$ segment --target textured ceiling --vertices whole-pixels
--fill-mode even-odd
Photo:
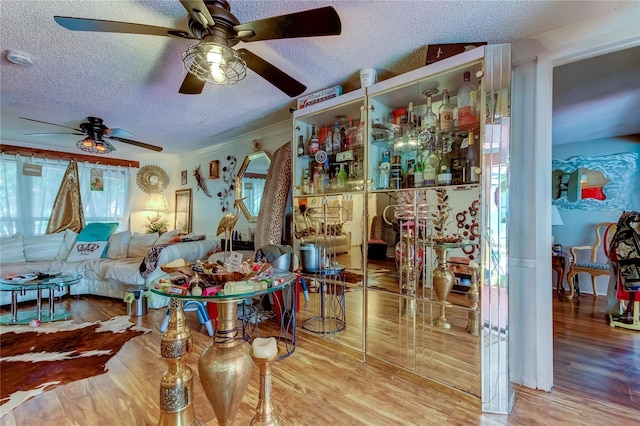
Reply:
[[[54,22],[54,15],[121,21],[176,28],[187,29],[187,14],[178,0],[65,1],[1,0],[0,6],[1,49],[0,74],[1,101],[0,136],[3,142],[31,146],[37,145],[58,150],[73,150],[77,135],[34,137],[24,133],[65,131],[61,128],[20,120],[20,116],[76,127],[89,116],[102,117],[107,126],[125,129],[134,135],[131,139],[163,146],[167,154],[210,146],[255,124],[285,119],[294,101],[250,70],[245,80],[233,86],[218,86],[207,84],[201,95],[182,95],[177,92],[186,74],[180,57],[192,41],[173,38],[141,35],[68,31]],[[629,2],[607,1],[503,1],[408,1],[230,0],[232,13],[242,22],[330,5],[336,9],[342,21],[342,34],[337,36],[240,43],[235,48],[245,47],[307,85],[307,94],[340,83],[347,92],[359,87],[358,69],[374,66],[382,80],[424,65],[426,45],[467,41],[510,42],[531,37],[571,23],[629,6]],[[32,54],[33,66],[24,67],[7,62],[5,54],[11,48]],[[148,154],[138,148],[116,143],[114,156]]]

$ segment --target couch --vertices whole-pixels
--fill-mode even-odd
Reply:
[[[312,209],[306,209],[304,213],[296,207],[293,214],[294,220],[294,246],[298,251],[300,244],[326,245],[327,253],[331,255],[336,254],[348,253],[351,246],[351,235],[343,230],[343,223],[329,223],[325,228],[325,224],[314,214]]]
[[[34,237],[18,236],[0,239],[0,277],[5,277],[8,273],[19,274],[34,272],[52,273],[57,272],[76,272],[83,275],[81,282],[54,293],[58,296],[68,293],[72,295],[88,294],[122,299],[130,288],[141,289],[148,286],[156,279],[165,274],[159,266],[182,257],[186,261],[191,262],[206,258],[213,253],[220,250],[220,240],[209,238],[197,241],[185,241],[176,235],[177,231],[158,236],[157,234],[132,234],[127,231],[112,234],[108,239],[108,244],[99,258],[83,259],[72,258],[72,248],[79,244],[76,240],[77,234],[68,230],[60,233]],[[169,244],[162,249],[157,260],[157,266],[143,275],[140,271],[140,267],[146,255],[153,246]],[[159,308],[167,306],[169,298],[151,294],[147,305],[152,308]],[[11,292],[4,291],[0,293],[0,305],[11,304]],[[17,296],[19,301],[36,300],[36,291],[27,291],[26,294]]]

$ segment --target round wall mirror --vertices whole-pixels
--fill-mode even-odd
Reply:
[[[257,221],[258,214],[260,209],[261,199],[266,182],[267,172],[271,163],[271,159],[268,153],[264,151],[258,151],[247,155],[238,173],[236,178],[237,198],[240,199],[239,206],[249,221]]]

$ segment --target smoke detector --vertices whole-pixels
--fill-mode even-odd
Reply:
[[[8,50],[6,54],[7,60],[15,64],[27,67],[32,65],[33,61],[31,55],[25,52],[20,51],[16,50]]]

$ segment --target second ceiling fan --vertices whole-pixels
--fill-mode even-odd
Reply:
[[[292,98],[306,91],[305,86],[278,68],[251,52],[243,48],[236,50],[231,48],[241,41],[248,42],[278,39],[336,35],[341,34],[341,21],[335,9],[330,6],[258,20],[242,24],[230,11],[230,6],[226,0],[179,0],[189,14],[189,31],[141,24],[81,18],[54,16],[55,22],[69,30],[84,31],[126,33],[175,37],[200,40],[183,54],[183,61],[188,72],[178,92],[185,94],[200,94],[206,82],[218,84],[232,84],[245,78],[246,66]]]

